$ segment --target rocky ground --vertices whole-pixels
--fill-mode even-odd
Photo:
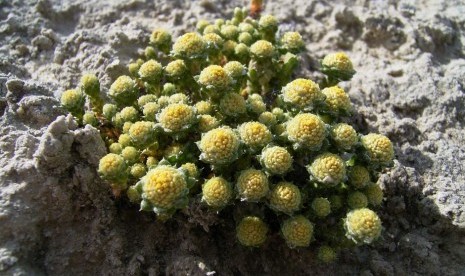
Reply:
[[[109,1],[69,0],[0,0],[0,275],[201,275],[310,275],[465,275],[465,133],[463,129],[465,122],[465,6],[462,1],[416,0],[339,1],[268,0],[264,13],[273,13],[282,22],[281,31],[298,30],[307,42],[307,51],[303,54],[298,76],[316,79],[322,76],[314,72],[320,58],[328,53],[343,50],[350,56],[358,72],[351,82],[343,83],[357,110],[352,122],[360,129],[386,134],[394,143],[397,161],[379,180],[387,196],[380,211],[384,227],[382,239],[375,244],[342,253],[337,262],[331,265],[318,264],[311,250],[290,250],[274,235],[263,249],[255,250],[243,248],[235,242],[232,218],[214,216],[195,204],[166,223],[155,222],[152,214],[140,214],[136,208],[114,200],[109,189],[96,174],[97,161],[106,151],[98,132],[91,127],[78,129],[75,123],[59,106],[57,99],[63,90],[75,87],[83,72],[95,72],[106,90],[117,76],[126,73],[126,64],[139,55],[146,44],[151,30],[161,27],[172,30],[174,37],[193,28],[199,18],[212,19],[229,16],[235,6],[242,6],[249,1],[204,0],[200,1],[122,0]]]

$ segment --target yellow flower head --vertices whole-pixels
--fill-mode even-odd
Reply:
[[[347,202],[350,208],[353,209],[365,208],[368,204],[368,200],[365,194],[361,192],[357,191],[355,192],[350,193],[347,199]]]
[[[346,176],[346,171],[344,162],[341,157],[335,154],[329,153],[324,153],[317,156],[311,164],[311,165],[307,167],[309,173],[313,176],[315,180],[321,183],[329,186],[333,186],[338,184],[343,181]]]
[[[154,127],[155,126],[153,122],[143,121],[139,121],[131,125],[128,132],[131,139],[134,144],[143,146],[154,141],[155,130]]]
[[[126,172],[128,167],[127,166],[123,158],[124,157],[122,157],[116,154],[110,153],[100,159],[99,164],[98,172],[102,177],[103,178],[109,180],[115,179],[122,175]]]
[[[173,103],[175,104],[170,104],[165,108],[161,112],[157,117],[160,124],[166,132],[178,132],[186,129],[191,126],[195,118],[195,112],[194,108],[188,105],[181,103]]]
[[[132,145],[132,141],[129,135],[127,134],[121,134],[118,139],[118,143],[122,145],[120,146],[124,147],[122,148]]]
[[[139,73],[140,78],[144,81],[153,84],[157,84],[160,80],[162,76],[162,65],[158,62],[154,60],[148,60],[148,61],[141,65],[138,73]]]
[[[237,180],[236,186],[239,195],[241,199],[249,201],[257,201],[266,196],[269,191],[269,186],[268,179],[264,173],[260,170],[252,169],[248,169],[241,172]]]
[[[325,102],[330,112],[337,114],[342,111],[343,112],[347,112],[351,111],[352,107],[349,96],[347,94],[343,89],[337,86],[334,86],[323,89],[322,92],[326,97]]]
[[[188,177],[190,177],[197,178],[198,177],[200,173],[195,163],[187,162],[189,163],[183,163],[185,164],[181,165],[181,169],[183,169]]]
[[[267,237],[268,227],[260,218],[252,216],[248,216],[243,218],[239,224],[236,229],[236,235],[238,240],[242,245],[246,246],[257,247],[264,243]]]
[[[206,132],[218,127],[220,123],[217,118],[207,114],[208,115],[201,115],[200,114],[198,123],[199,131],[203,133],[204,132]]]
[[[203,35],[203,38],[207,45],[207,49],[211,52],[216,52],[221,50],[223,46],[224,42],[223,38],[217,34],[215,33],[208,33]]]
[[[346,72],[354,72],[353,65],[350,59],[349,58],[346,54],[342,52],[338,52],[338,53],[329,54],[325,56],[322,62],[322,65],[331,69]]]
[[[368,244],[372,242],[380,236],[382,228],[381,221],[376,213],[371,210],[366,208],[359,209],[353,210],[347,214],[347,216],[345,220],[346,236],[351,239],[357,243],[363,243]]]
[[[233,190],[231,184],[222,177],[214,177],[206,181],[206,182],[202,187],[202,201],[206,202],[207,205],[214,208],[222,208],[226,206],[232,198],[233,194]]]
[[[232,80],[223,67],[216,65],[210,65],[202,70],[199,76],[198,83],[208,89],[217,90],[220,92],[228,88],[232,81]]]
[[[172,39],[171,35],[165,30],[159,29],[154,31],[153,31],[150,37],[150,43],[154,45],[159,47],[163,47],[171,44]]]
[[[178,103],[182,103],[187,104],[189,102],[189,98],[186,94],[182,93],[175,93],[169,97],[169,103],[171,104]]]
[[[61,97],[61,103],[65,108],[69,110],[73,110],[80,109],[84,107],[85,99],[84,95],[80,90],[72,89],[70,90],[64,91]]]
[[[267,59],[271,58],[274,54],[275,50],[274,47],[271,42],[264,40],[258,40],[250,46],[250,51],[253,56],[258,59]]]
[[[199,34],[191,32],[192,33],[187,33],[183,35],[177,39],[173,46],[173,54],[181,58],[193,59],[202,57],[205,54],[206,44],[202,37]]]
[[[290,182],[285,182],[280,182],[272,189],[269,202],[271,207],[272,208],[278,211],[283,212],[287,214],[291,214],[294,212],[299,210],[301,203],[302,198],[301,193],[298,187]]]
[[[239,33],[238,27],[234,25],[222,25],[221,28],[220,32],[223,37],[227,40],[235,40],[237,37]]]
[[[121,155],[128,164],[132,164],[136,163],[139,159],[140,157],[140,153],[136,148],[131,146],[127,146],[122,150]]]
[[[320,217],[324,217],[328,216],[331,212],[331,205],[329,200],[325,198],[321,197],[318,197],[313,200],[311,205],[312,209],[316,216]]]
[[[204,115],[207,114],[211,114],[213,110],[213,106],[212,106],[211,102],[207,101],[200,101],[195,104],[195,108],[197,109],[197,113],[200,114]]]
[[[93,74],[85,74],[81,77],[80,84],[80,89],[86,94],[93,98],[95,98],[99,97],[100,91],[100,86],[99,79]]]
[[[272,15],[265,15],[261,16],[258,23],[260,28],[263,29],[272,31],[276,31],[278,27],[278,20]]]
[[[230,61],[223,66],[224,69],[231,78],[235,80],[239,79],[245,76],[247,73],[245,66],[241,63],[237,61]]]
[[[250,46],[254,40],[252,35],[250,33],[246,32],[241,32],[238,37],[238,39],[237,39],[239,43],[242,43],[248,46]]]
[[[252,97],[256,95],[259,96],[258,94],[253,94],[249,96],[246,102],[247,104],[247,109],[251,112],[257,114],[261,114],[266,111],[266,105],[261,97]]]
[[[239,126],[238,130],[240,137],[244,144],[253,149],[260,149],[264,147],[271,141],[272,135],[268,128],[264,124],[257,122],[248,122]]]
[[[137,99],[138,94],[136,88],[136,83],[128,76],[123,75],[117,78],[110,87],[109,92],[108,90],[108,95],[116,101],[119,105],[126,104],[130,104]]]
[[[259,115],[258,120],[259,122],[267,126],[272,127],[276,125],[277,124],[277,120],[276,116],[272,112],[266,111]]]
[[[160,105],[156,102],[149,102],[143,106],[143,111],[142,109],[145,119],[148,121],[155,121],[156,119],[156,115],[159,111],[160,109]]]
[[[220,109],[221,113],[227,116],[234,117],[236,117],[245,113],[246,113],[246,102],[244,98],[240,95],[236,93],[228,93],[222,97],[220,101]]]
[[[299,215],[288,219],[283,222],[281,229],[283,235],[286,242],[290,248],[301,247],[308,247],[312,239],[313,235],[313,225],[308,219],[301,215]]]
[[[356,132],[354,128],[351,126],[347,124],[343,123],[339,123],[332,127],[331,131],[330,132],[331,136],[337,147],[338,147],[344,150],[350,150],[358,141],[358,137]]]
[[[326,131],[324,122],[317,116],[313,114],[307,113],[303,113],[297,115],[288,122],[287,125],[286,130],[289,140],[294,143],[294,148],[301,148],[313,150],[319,150],[326,136]]]
[[[282,90],[282,94],[284,102],[288,103],[302,110],[310,110],[314,109],[315,105],[324,100],[324,96],[320,90],[319,86],[314,82],[310,80],[306,79],[299,78],[287,84]]]
[[[285,32],[281,39],[281,44],[284,49],[290,52],[294,53],[298,53],[303,47],[304,49],[304,42],[301,35],[297,32]]]
[[[349,183],[356,189],[360,189],[366,186],[370,181],[370,174],[368,170],[364,167],[359,165],[356,165],[351,168],[348,175],[349,179]]]
[[[390,140],[386,136],[378,134],[371,133],[366,135],[361,138],[362,145],[363,145],[369,157],[370,161],[378,163],[388,163],[392,161],[394,157],[394,151],[393,146]]]
[[[146,94],[148,95],[143,95],[138,98],[137,103],[139,108],[142,109],[148,103],[152,102],[156,102],[158,97],[156,95],[150,94]]]
[[[169,166],[159,166],[150,170],[142,180],[143,185],[142,188],[143,193],[142,197],[155,207],[165,209],[170,209],[176,207],[176,203],[187,194],[187,185],[185,177],[183,174],[174,168]]]
[[[209,131],[202,136],[201,140],[198,144],[198,146],[201,151],[200,159],[210,164],[217,165],[224,165],[232,162],[237,159],[238,155],[238,150],[240,145],[240,141],[236,133],[231,129],[227,127],[220,127]]]
[[[188,70],[184,60],[180,59],[179,59],[172,61],[166,65],[165,69],[164,69],[166,76],[172,80],[177,80],[181,79],[187,74]]]
[[[133,165],[130,170],[130,173],[134,178],[139,179],[145,175],[146,173],[146,168],[144,164],[140,163],[137,163]]]
[[[292,156],[287,149],[279,146],[273,146],[263,149],[261,156],[260,161],[264,169],[271,174],[279,174],[277,175],[283,174],[287,172],[291,169],[293,160]]]

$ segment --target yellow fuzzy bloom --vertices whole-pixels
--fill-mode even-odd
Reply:
[[[324,153],[317,156],[311,164],[307,168],[310,174],[319,182],[329,186],[333,186],[338,184],[343,181],[346,175],[346,170],[344,162],[341,157],[335,154],[329,153]]]
[[[271,207],[272,208],[278,211],[285,212],[283,213],[291,214],[296,211],[300,208],[302,198],[301,193],[298,187],[290,182],[285,182],[280,182],[272,189],[269,202]]]
[[[287,84],[282,90],[282,94],[284,102],[288,103],[302,110],[313,110],[314,106],[323,100],[324,96],[320,90],[319,86],[314,82],[310,80],[306,79],[299,78]]]
[[[259,246],[265,242],[267,235],[268,227],[260,218],[252,216],[244,217],[239,224],[236,229],[236,236],[238,240],[242,245],[255,247]]]
[[[349,183],[356,189],[360,189],[366,186],[370,181],[370,174],[369,172],[366,168],[362,166],[356,165],[351,168],[349,173],[348,175],[349,179]]]
[[[135,122],[138,120],[139,116],[139,112],[134,107],[130,106],[123,108],[120,113],[121,119],[124,122]]]
[[[228,116],[235,117],[245,113],[246,111],[246,102],[244,98],[240,95],[236,93],[228,93],[221,98],[220,103],[220,110],[223,114]]]
[[[345,223],[346,233],[347,237],[353,240],[357,243],[364,243],[368,244],[372,242],[380,236],[382,228],[381,221],[376,213],[371,210],[366,208],[359,209],[353,210],[347,214],[347,218],[345,219]]]
[[[211,207],[216,208],[222,208],[226,206],[232,198],[233,194],[233,190],[231,184],[221,177],[215,177],[206,181],[206,182],[202,187],[202,199],[205,203]]]
[[[127,146],[122,150],[121,155],[127,163],[132,164],[136,163],[139,159],[140,157],[140,153],[136,148],[131,146]]]
[[[194,163],[189,162],[182,165],[181,164],[181,169],[183,169],[186,173],[188,177],[198,178],[196,177],[198,177],[200,173],[195,163]]]
[[[144,164],[140,163],[137,163],[133,165],[130,170],[130,173],[134,178],[139,179],[145,175],[146,173],[146,168]]]
[[[266,59],[271,58],[274,54],[275,49],[271,42],[264,40],[258,40],[250,46],[250,51],[253,56],[259,59]]]
[[[112,98],[119,104],[130,104],[137,99],[138,94],[136,90],[136,83],[128,76],[123,75],[117,78],[110,87],[109,92],[108,90],[108,95]]]
[[[203,57],[206,48],[206,44],[202,37],[199,34],[191,32],[192,33],[187,33],[183,35],[177,39],[173,46],[173,50],[172,51],[174,55],[183,58],[191,59]]]
[[[116,154],[110,153],[100,159],[99,164],[98,173],[105,179],[115,179],[121,175],[127,170],[127,166],[123,158],[124,157],[122,157]]]
[[[346,54],[342,52],[338,52],[338,53],[329,54],[325,56],[322,62],[322,65],[326,67],[345,72],[352,72],[354,71],[352,62]]]
[[[203,135],[199,144],[198,143],[199,148],[202,152],[200,156],[201,160],[214,165],[224,165],[229,163],[237,159],[240,142],[239,138],[233,130],[227,127],[220,127],[209,131]]]
[[[271,146],[273,147],[268,147],[263,150],[261,156],[260,161],[262,165],[266,171],[272,174],[283,174],[287,172],[291,169],[293,160],[292,156],[287,149],[279,146]]]
[[[278,20],[272,15],[264,15],[262,16],[261,16],[258,23],[260,27],[261,28],[269,30],[273,30],[277,29],[278,25]]]
[[[238,27],[234,25],[223,25],[221,28],[220,32],[223,37],[228,40],[235,40],[239,33]]]
[[[289,140],[294,143],[294,148],[304,148],[312,150],[318,150],[321,146],[326,136],[326,131],[324,122],[317,116],[313,114],[306,113],[302,113],[297,115],[288,122],[287,125],[286,130]]]
[[[383,191],[380,186],[375,183],[370,183],[364,190],[364,192],[368,200],[369,204],[370,204],[373,206],[377,206],[381,205],[384,196]]]
[[[267,111],[262,113],[261,113],[258,118],[258,121],[261,123],[270,127],[275,126],[277,122],[277,118],[276,117],[272,112]]]
[[[216,65],[210,65],[202,70],[199,76],[198,83],[208,89],[218,90],[218,92],[222,92],[229,87],[232,81],[230,77],[224,68],[220,66]]]
[[[161,112],[157,117],[160,124],[166,132],[178,132],[190,127],[192,123],[195,118],[195,110],[191,106],[181,103],[173,103],[175,104],[170,104],[165,108]]]
[[[343,89],[337,86],[331,86],[333,87],[329,87],[322,90],[322,93],[326,96],[325,103],[331,112],[335,113],[342,112],[347,112],[351,111],[352,108],[349,96],[347,94]]]
[[[150,83],[155,84],[159,82],[161,77],[162,77],[162,65],[158,62],[154,60],[148,60],[148,61],[141,65],[139,70],[138,72],[141,79],[146,82]]]
[[[200,132],[206,132],[218,127],[220,123],[217,118],[207,114],[208,115],[201,115],[199,116],[198,127]]]
[[[197,109],[197,113],[200,114],[204,115],[205,114],[211,114],[213,110],[213,106],[212,106],[211,102],[207,101],[200,101],[195,104],[195,108]]]
[[[133,124],[132,124],[130,128],[128,133],[131,138],[132,142],[136,145],[140,145],[143,146],[155,140],[154,138],[155,132],[154,128],[154,124],[153,122],[143,121],[139,121]]]
[[[241,172],[237,180],[236,186],[239,195],[241,199],[249,201],[257,201],[267,195],[269,191],[269,184],[268,179],[262,171],[254,169],[248,169]]]
[[[324,217],[328,216],[331,212],[331,205],[329,200],[325,198],[319,197],[313,200],[311,205],[312,209],[316,216],[320,217]]]
[[[297,32],[285,32],[281,39],[281,46],[288,51],[295,53],[299,52],[304,46],[304,42],[301,35]]]
[[[158,97],[155,95],[151,94],[147,94],[147,95],[140,96],[137,101],[138,107],[142,109],[148,103],[152,102],[156,102]]]
[[[247,72],[245,66],[239,62],[237,61],[230,61],[224,65],[223,68],[232,79],[239,79],[244,76],[245,76]]]
[[[378,134],[370,133],[370,134],[363,136],[361,139],[362,144],[367,152],[370,161],[381,163],[388,163],[392,161],[394,157],[394,151],[393,146],[390,140],[386,136]]]
[[[300,215],[290,218],[283,222],[281,229],[281,231],[287,244],[290,248],[301,247],[308,247],[312,239],[313,235],[313,225],[308,219],[301,215]]]
[[[173,208],[178,200],[186,194],[187,190],[187,184],[184,175],[173,167],[167,166],[158,166],[157,168],[151,169],[143,179],[143,184],[142,188],[143,194],[143,198],[145,199],[154,206],[158,208],[168,209]]]
[[[85,102],[85,98],[83,93],[79,90],[73,89],[63,92],[61,98],[61,104],[66,108],[69,110],[74,110],[83,108]]]
[[[183,59],[180,59],[172,61],[171,62],[167,64],[164,70],[167,77],[171,79],[172,80],[178,80],[184,77],[186,74],[188,70],[185,63]]]
[[[143,113],[146,120],[151,121],[155,121],[156,119],[156,115],[159,111],[160,109],[160,105],[156,102],[148,102],[150,103],[146,103],[143,107]]]
[[[238,130],[241,139],[244,143],[246,145],[253,149],[260,149],[267,145],[272,139],[272,135],[268,128],[264,124],[257,122],[248,122],[239,126]]]
[[[182,103],[187,104],[189,102],[189,98],[186,94],[182,93],[175,93],[169,97],[169,103],[171,104],[178,103]]]
[[[160,29],[158,30],[153,31],[150,37],[150,43],[156,46],[161,46],[170,45],[171,43],[172,37],[166,30]]]
[[[358,141],[358,137],[356,132],[354,128],[351,126],[347,124],[343,123],[339,123],[332,127],[331,131],[330,132],[332,138],[337,146],[342,149],[346,150],[350,150]]]
[[[129,135],[127,134],[121,134],[118,139],[118,143],[121,144],[122,147],[126,147],[132,145],[132,141]]]

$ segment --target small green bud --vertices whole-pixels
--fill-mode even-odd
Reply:
[[[63,92],[63,93],[61,97],[61,103],[65,109],[67,109],[70,113],[79,118],[83,116],[84,112],[84,108],[85,98],[84,94],[79,90],[73,89]]]
[[[313,199],[311,206],[313,211],[316,216],[320,217],[324,217],[328,216],[331,212],[331,207],[330,202],[328,199],[320,197]]]
[[[83,124],[88,124],[92,126],[97,127],[99,123],[98,119],[96,118],[94,113],[92,112],[86,112],[83,116]]]
[[[117,106],[113,104],[105,104],[103,107],[103,115],[107,120],[111,120],[116,114],[118,110]]]
[[[368,203],[368,200],[365,194],[361,192],[356,191],[349,194],[347,201],[348,204],[351,209],[358,209],[367,207]]]
[[[128,164],[132,164],[136,163],[139,159],[140,157],[140,153],[136,148],[131,146],[127,146],[122,150],[121,155]]]

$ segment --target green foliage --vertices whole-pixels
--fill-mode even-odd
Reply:
[[[371,133],[363,136],[346,122],[353,109],[348,95],[337,83],[351,79],[355,72],[348,56],[343,53],[330,54],[323,59],[321,71],[327,76],[321,83],[295,75],[300,51],[305,49],[304,39],[298,32],[278,32],[279,22],[274,16],[266,15],[257,20],[247,17],[246,10],[236,8],[232,20],[198,21],[196,32],[187,33],[173,40],[167,30],[157,30],[152,33],[144,55],[129,64],[127,74],[117,78],[102,97],[98,77],[88,74],[83,76],[79,88],[65,91],[61,99],[63,106],[82,123],[99,128],[111,152],[101,159],[98,171],[102,179],[109,183],[116,195],[121,195],[144,211],[156,212],[158,219],[167,220],[179,209],[186,208],[189,201],[198,201],[219,214],[241,208],[236,213],[251,214],[236,221],[237,238],[242,245],[256,247],[266,242],[267,233],[274,229],[267,226],[281,224],[281,235],[290,248],[317,245],[318,258],[325,263],[335,260],[339,249],[373,241],[381,234],[381,222],[375,212],[365,208],[379,206],[383,199],[382,190],[375,183],[383,168],[392,164],[394,153],[392,144],[386,136]]]

